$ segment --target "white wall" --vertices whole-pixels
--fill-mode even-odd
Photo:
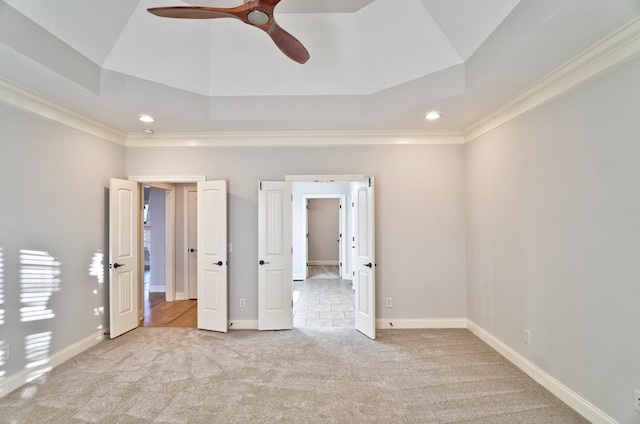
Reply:
[[[609,73],[506,124],[466,146],[467,188],[467,240],[468,315],[470,319],[620,423],[639,423],[640,414],[633,409],[633,388],[640,388],[640,259],[640,77],[640,60],[636,59]],[[531,330],[531,345],[523,344],[524,328]]]
[[[347,200],[351,189],[349,182],[308,182],[294,181],[292,185],[293,201],[292,215],[293,227],[292,235],[293,239],[293,275],[294,279],[302,279],[306,278],[306,263],[305,252],[306,238],[304,230],[306,225],[304,221],[305,217],[304,209],[305,205],[305,196],[344,195]],[[350,216],[347,214],[346,218],[345,233],[350,233],[349,224]],[[344,265],[348,267],[348,254],[347,257],[347,264]]]
[[[25,353],[27,337],[35,334],[50,333],[51,339],[45,351],[46,355],[52,355],[99,332],[108,325],[105,312],[108,303],[102,256],[105,255],[104,263],[108,263],[106,247],[106,188],[109,184],[109,177],[124,177],[124,147],[79,132],[28,113],[0,104],[0,247],[3,256],[0,283],[4,292],[4,300],[0,305],[0,310],[4,310],[4,324],[0,324],[0,340],[10,344],[10,360],[0,368],[0,376],[8,378],[25,369],[26,364],[40,357],[27,360]],[[21,285],[20,268],[20,252],[24,249],[38,251],[52,258],[60,272],[46,306],[55,316],[51,318],[23,323],[21,315],[21,294],[25,289]]]
[[[166,232],[165,228],[166,214],[166,203],[165,201],[166,191],[163,189],[151,187],[149,191],[149,205],[148,220],[151,230],[150,280],[150,292],[166,292]]]
[[[464,318],[466,314],[464,202],[463,169],[463,145],[400,145],[396,146],[368,146],[279,148],[225,147],[216,148],[194,147],[168,148],[127,148],[127,174],[132,175],[206,175],[210,179],[227,179],[229,183],[229,241],[234,245],[229,260],[230,320],[257,320],[257,197],[259,180],[283,180],[285,175],[360,174],[375,177],[376,188],[377,276],[378,317],[418,319],[437,318]],[[393,308],[384,308],[381,299],[393,297]],[[246,308],[238,308],[239,298],[246,298]]]

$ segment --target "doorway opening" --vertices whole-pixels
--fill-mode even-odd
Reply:
[[[197,324],[197,293],[190,294],[183,287],[187,285],[175,271],[182,268],[188,269],[187,261],[181,261],[180,255],[183,250],[182,245],[184,240],[188,240],[189,216],[185,209],[187,202],[183,202],[185,188],[181,185],[149,183],[143,184],[143,267],[142,306],[141,310],[143,318],[141,324],[145,326],[182,327],[195,328]],[[190,276],[185,272],[186,279]],[[179,224],[184,220],[184,225]]]
[[[349,182],[293,182],[292,187],[294,201],[293,222],[294,245],[293,320],[293,327],[312,327],[319,328],[340,327],[355,328],[355,297],[351,275],[348,243],[352,217],[348,212],[347,201],[350,197],[351,187]]]
[[[132,176],[128,179],[138,182],[141,194],[141,221],[142,232],[140,277],[139,282],[139,322],[141,326],[153,326],[197,328],[197,290],[191,290],[190,279],[196,279],[198,273],[190,271],[197,266],[196,246],[197,240],[189,235],[197,234],[197,218],[195,210],[189,210],[195,207],[195,196],[189,192],[197,190],[194,183],[205,178],[195,177]]]

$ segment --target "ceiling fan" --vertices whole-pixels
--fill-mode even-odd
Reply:
[[[233,8],[223,8],[196,6],[159,7],[146,9],[151,13],[160,17],[190,19],[236,18],[247,24],[257,27],[267,33],[282,52],[291,59],[303,65],[311,56],[301,42],[279,26],[275,20],[273,13],[275,6],[282,0],[246,0],[244,4]]]

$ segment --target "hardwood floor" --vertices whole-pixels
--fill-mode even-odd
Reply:
[[[144,326],[153,327],[166,327],[197,328],[197,300],[184,300],[169,302],[165,302],[165,293],[145,292],[145,305]]]

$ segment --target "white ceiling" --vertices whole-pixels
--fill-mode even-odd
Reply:
[[[308,131],[420,131],[464,129],[508,101],[530,85],[640,14],[639,0],[482,0],[283,0],[276,8],[276,20],[307,47],[312,58],[303,66],[285,57],[265,33],[233,19],[187,20],[159,18],[145,11],[150,7],[197,4],[224,7],[239,5],[241,0],[176,1],[172,0],[56,0],[0,0],[0,77],[23,86],[81,114],[128,133],[140,133],[143,127],[136,119],[141,112],[156,116],[155,134],[197,132]],[[434,123],[423,120],[424,113],[434,108],[442,112],[444,118]]]

